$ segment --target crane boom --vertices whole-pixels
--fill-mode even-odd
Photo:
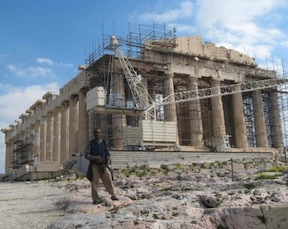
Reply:
[[[237,93],[241,93],[246,92],[275,87],[283,85],[288,83],[288,79],[282,78],[273,78],[271,79],[266,79],[266,80],[246,82],[237,84],[220,86],[221,87],[215,87],[196,90],[189,91],[185,91],[172,94],[164,98],[160,103],[156,103],[155,105],[158,106],[167,105],[173,103],[179,103],[186,102],[199,99],[211,98],[212,97],[229,95]],[[174,96],[175,100],[171,102],[169,101],[172,96]]]
[[[141,75],[137,73],[126,56],[121,47],[116,37],[115,36],[111,36],[110,41],[110,43],[115,51],[115,53],[119,60],[122,68],[124,72],[125,77],[131,91],[134,100],[135,106],[136,108],[145,110],[154,103],[154,102],[149,94],[147,89],[144,84],[143,84]],[[150,111],[150,114],[153,119],[154,115],[152,110],[152,114]],[[147,120],[147,115],[146,118]]]

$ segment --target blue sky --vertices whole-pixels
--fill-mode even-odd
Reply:
[[[11,124],[37,100],[41,98],[47,91],[59,92],[60,88],[78,73],[77,66],[84,63],[92,43],[98,43],[102,38],[102,33],[124,36],[128,34],[128,23],[133,28],[137,28],[138,24],[150,25],[154,23],[162,25],[176,26],[176,36],[200,35],[203,41],[213,42],[218,46],[235,49],[256,58],[256,60],[260,67],[282,71],[283,62],[287,67],[288,29],[286,16],[288,12],[288,3],[284,0],[168,0],[110,0],[106,1],[88,0],[10,0],[0,2],[0,129],[7,127]],[[5,151],[4,134],[0,133],[0,173],[4,173]]]

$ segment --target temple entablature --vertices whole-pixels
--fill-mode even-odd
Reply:
[[[56,93],[54,93],[50,91],[48,92],[44,95],[43,95],[42,99],[45,99],[47,104],[48,105],[58,97],[58,94]]]
[[[6,133],[6,138],[13,138],[17,134],[14,129],[17,129],[17,131],[21,131],[28,127],[32,124],[38,120],[41,120],[41,117],[47,116],[48,112],[50,112],[62,106],[63,101],[69,100],[72,96],[74,97],[81,89],[86,87],[85,73],[79,73],[76,77],[69,81],[64,87],[60,89],[60,95],[54,92],[49,91],[43,95],[41,99],[39,99],[23,113],[19,117],[19,119],[16,124],[11,124],[9,129],[7,128],[1,129]]]
[[[193,36],[189,36],[181,37],[176,38],[176,44],[175,48],[170,48],[170,52],[196,57],[200,59],[208,59],[206,60],[225,62],[235,64],[240,64],[255,67],[257,66],[255,59],[238,51],[221,46],[222,47],[216,47],[214,43],[208,42],[203,43],[201,38],[198,34]],[[154,49],[158,51],[162,49],[164,52],[164,48],[161,45],[161,40],[157,43],[154,41],[149,41],[145,42],[145,49],[149,50]],[[163,41],[163,44],[166,44],[168,42]]]

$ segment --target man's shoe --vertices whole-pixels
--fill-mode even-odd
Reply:
[[[111,200],[115,201],[113,200],[119,200],[115,195],[113,196],[111,196]]]
[[[101,200],[99,199],[95,199],[97,200],[93,200],[92,204],[97,205],[101,203]]]

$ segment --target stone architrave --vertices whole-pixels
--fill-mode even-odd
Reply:
[[[234,126],[235,132],[235,147],[238,148],[244,148],[248,147],[247,131],[245,118],[244,113],[244,109],[243,98],[242,93],[234,93],[236,94],[232,94],[232,98],[233,102],[232,101],[233,111]]]
[[[268,142],[266,128],[264,113],[263,101],[261,91],[259,90],[257,90],[252,92],[253,102],[254,116],[255,122],[256,142],[257,147],[268,147]]]
[[[199,100],[196,100],[189,102],[189,113],[190,137],[190,141],[192,146],[196,146],[199,147],[203,146],[203,131],[202,120],[201,109],[201,105]],[[188,82],[188,90],[191,91],[197,91],[198,89],[198,79],[190,76]]]

